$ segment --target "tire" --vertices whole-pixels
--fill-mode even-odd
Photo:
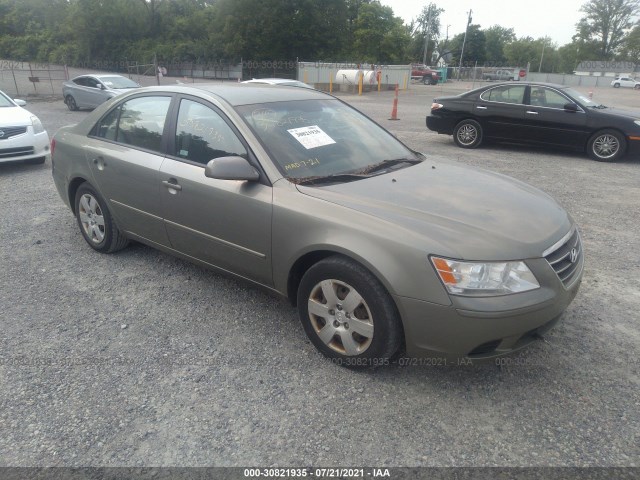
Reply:
[[[476,121],[469,118],[458,123],[454,129],[453,136],[455,144],[462,148],[467,148],[469,149],[476,148],[481,145],[483,138],[483,133],[481,125]]]
[[[85,182],[78,189],[75,196],[75,208],[77,223],[84,238],[89,245],[95,250],[104,253],[113,253],[126,247],[128,243],[128,239],[119,231],[108,209],[104,200],[101,196],[90,184]]]
[[[620,83],[615,83],[614,86],[614,88],[618,88],[620,87]]]
[[[640,89],[640,84],[635,84],[634,87],[634,89]]]
[[[68,95],[65,99],[65,103],[70,111],[75,111],[79,110],[79,109],[75,100],[73,96],[72,95]]]
[[[423,76],[422,81],[423,84],[425,85],[429,85],[431,82],[431,80],[429,76]]]
[[[590,139],[587,146],[587,150],[590,157],[595,160],[605,162],[614,162],[624,156],[626,149],[626,142],[623,136],[617,131],[609,129],[607,129],[596,132]]]
[[[317,349],[340,365],[356,369],[374,367],[386,364],[398,353],[403,341],[403,332],[400,318],[392,298],[375,276],[364,267],[343,256],[335,255],[320,261],[307,270],[300,283],[297,295],[297,303],[300,320],[307,335]]]

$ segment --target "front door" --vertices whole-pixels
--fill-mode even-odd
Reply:
[[[543,86],[531,86],[528,104],[525,110],[525,122],[531,141],[546,145],[561,146],[581,150],[585,147],[589,134],[586,126],[587,116],[579,106],[577,111],[568,111],[563,107],[568,103],[573,103],[573,101],[554,88]]]
[[[172,247],[182,253],[216,266],[267,285],[272,285],[271,260],[272,186],[258,182],[220,180],[204,177],[205,165],[212,159],[225,156],[239,156],[249,159],[249,152],[226,117],[210,105],[188,98],[180,99],[175,131],[172,135],[170,150],[172,154],[164,160],[160,170],[161,198],[166,227]]]

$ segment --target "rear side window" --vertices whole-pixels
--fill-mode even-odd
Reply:
[[[491,89],[482,93],[481,98],[486,101],[505,103],[522,104],[523,102],[525,90],[525,86],[514,86],[508,85]]]
[[[171,97],[146,96],[133,99],[112,110],[99,121],[93,131],[95,136],[127,145],[157,152],[162,152],[162,136],[167,115],[171,101]]]

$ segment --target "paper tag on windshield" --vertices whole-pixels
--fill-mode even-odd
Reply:
[[[311,149],[331,144],[337,143],[330,137],[317,125],[286,130],[307,149]]]

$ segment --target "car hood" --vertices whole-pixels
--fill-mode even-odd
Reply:
[[[591,109],[599,115],[604,116],[610,116],[618,118],[622,116],[626,117],[632,120],[640,119],[640,111],[620,108],[614,107],[608,107],[604,109]]]
[[[32,125],[31,117],[33,114],[27,110],[23,108],[18,106],[12,107],[4,107],[0,108],[0,126],[28,126]]]
[[[367,214],[385,222],[390,234],[405,235],[409,233],[421,235],[430,253],[470,260],[511,260],[540,257],[543,252],[571,229],[572,220],[563,208],[552,198],[536,188],[506,176],[470,167],[443,161],[434,162],[429,160],[414,166],[357,181],[327,186],[298,186],[301,193]]]

